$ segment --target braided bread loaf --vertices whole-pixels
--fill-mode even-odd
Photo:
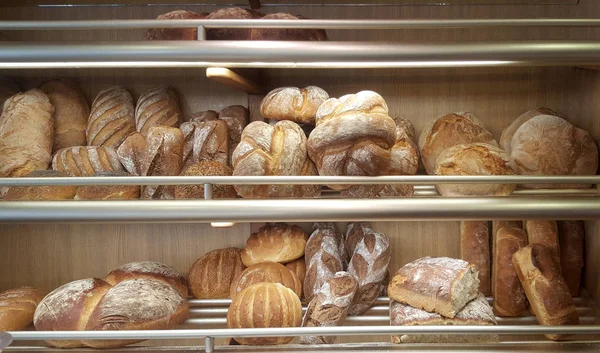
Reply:
[[[86,137],[88,145],[93,146],[102,146],[111,147],[117,149],[127,136],[136,131],[133,99],[130,93],[125,89],[121,87],[111,87],[99,93],[92,104],[91,110],[86,131]]]

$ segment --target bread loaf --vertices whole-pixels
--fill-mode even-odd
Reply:
[[[283,29],[267,28],[263,29],[257,28],[253,28],[251,32],[251,40],[271,40],[294,41],[314,41],[325,40],[323,37],[324,30],[306,29]],[[267,20],[297,20],[299,17],[286,13],[274,13],[272,14],[268,14],[261,18]]]
[[[272,126],[263,122],[256,121],[249,124],[243,131],[241,141],[232,154],[233,176],[294,176],[317,175],[316,168],[307,155],[306,142],[306,137],[303,131],[296,123],[289,121],[281,121]],[[235,188],[239,195],[245,198],[309,197],[320,196],[321,186],[317,185],[236,185]]]
[[[157,87],[146,92],[138,99],[135,111],[135,118],[137,131],[146,136],[150,127],[159,126],[178,127],[182,118],[182,114],[179,103],[179,98],[176,91],[170,87]]]
[[[579,318],[568,287],[560,273],[560,269],[556,264],[549,249],[542,244],[532,244],[521,249],[513,255],[513,263],[533,311],[540,325],[579,325]],[[571,335],[554,334],[545,336],[552,340],[564,340]]]
[[[515,174],[509,163],[509,159],[505,152],[497,147],[483,143],[473,143],[469,144],[457,145],[448,148],[439,154],[436,164],[435,170],[435,174],[444,176],[449,175],[513,175]],[[438,184],[436,187],[442,196],[509,196],[516,189],[516,184]]]
[[[0,118],[0,177],[20,177],[28,174],[35,170],[47,170],[52,158],[52,149],[54,138],[54,115],[55,109],[48,97],[42,90],[33,89],[28,91],[14,95],[4,103],[4,109]]]
[[[125,169],[132,175],[138,176],[142,175],[142,163],[145,157],[144,155],[147,149],[147,142],[145,137],[141,134],[136,132],[128,136],[118,148],[116,151],[119,160]]]
[[[217,161],[221,163],[227,164],[229,152],[228,128],[223,120],[205,120],[201,122],[195,121],[183,123],[181,126],[181,130],[184,136],[185,142],[183,150],[183,158],[184,166],[188,167],[197,162],[206,160],[211,161]]]
[[[297,226],[284,223],[276,223],[272,224],[266,223],[257,233],[253,233],[246,241],[246,246],[242,254],[242,260],[245,265],[249,266],[267,261],[283,263],[290,262],[304,256],[304,249],[308,236]]]
[[[22,287],[4,291],[0,293],[0,331],[18,331],[23,330],[32,323],[35,310],[44,296],[43,292],[37,289],[29,287]]]
[[[574,126],[562,118],[548,115],[539,115],[522,124],[515,133],[512,140],[510,157],[513,168],[520,175],[595,175],[598,168],[598,149],[591,135],[585,131]],[[590,184],[523,184],[523,188],[589,188]]]
[[[475,266],[478,270],[479,286],[479,291],[485,295],[490,295],[491,267],[490,238],[488,221],[461,221],[460,226],[460,233],[461,237],[460,244],[460,254],[461,259]]]
[[[270,262],[262,262],[250,266],[243,271],[233,281],[230,288],[230,297],[233,298],[244,289],[254,284],[262,282],[279,283],[293,290],[299,298],[302,296],[302,284],[294,273],[280,263]]]
[[[231,176],[233,171],[225,164],[215,161],[200,161],[199,163],[193,164],[184,170],[180,175],[187,176]],[[204,184],[194,184],[192,185],[176,185],[174,189],[174,195],[176,199],[204,199]],[[213,191],[212,197],[213,199],[226,198],[236,198],[236,193],[233,185],[215,184],[211,186]]]
[[[285,264],[285,267],[296,275],[297,278],[299,279],[300,283],[304,283],[305,276],[306,272],[306,268],[305,259],[306,258],[302,257],[301,258]]]
[[[234,106],[229,106],[221,110],[219,114],[219,120],[223,120],[227,124],[229,136],[229,150],[228,163],[232,166],[232,158],[233,152],[241,140],[241,136],[244,129],[247,125],[249,121],[249,114],[248,109],[240,105],[232,105]]]
[[[4,103],[11,97],[21,92],[19,85],[13,80],[7,77],[0,76],[0,113],[4,107]]]
[[[423,130],[420,135],[418,143],[423,163],[428,174],[433,175],[436,169],[436,165],[439,155],[446,149],[457,145],[475,143],[486,143],[497,147],[498,145],[491,134],[473,114],[468,112],[462,112],[443,115],[430,122]]]
[[[541,221],[527,220],[525,223],[525,227],[528,237],[528,244],[540,244],[548,247],[560,273],[560,266],[561,262],[560,253],[560,247],[558,235],[557,221]]]
[[[263,17],[263,14],[254,10],[234,7],[232,8],[223,8],[210,13],[205,19],[258,19]],[[251,36],[251,29],[232,29],[225,28],[221,29],[207,29],[206,34],[208,40],[248,40]]]
[[[521,228],[510,228],[504,227],[499,229],[494,240],[495,243],[493,259],[493,267],[494,307],[495,312],[500,316],[520,316],[526,311],[528,304],[526,295],[518,277],[512,262],[513,254],[523,247],[527,246],[527,235]]]
[[[523,229],[522,221],[511,221],[497,220],[493,220],[492,223],[492,239],[491,243],[492,247],[491,255],[495,254],[495,248],[498,230],[505,227],[508,228],[516,228]],[[491,289],[491,294],[494,295],[494,286],[492,283]],[[493,270],[492,272],[492,281],[493,283]]]
[[[584,249],[585,229],[583,221],[557,221],[560,250],[561,268],[563,277],[569,289],[571,296],[575,297],[579,295],[582,272],[584,265]]]
[[[479,281],[476,267],[462,260],[445,257],[424,257],[407,264],[398,270],[392,279],[388,287],[388,294],[391,299],[430,312],[435,312],[445,317],[454,318],[464,307],[470,301],[477,297],[478,293]]]
[[[97,173],[102,172],[118,172],[123,170],[116,153],[114,149],[110,147],[94,146],[77,146],[63,149],[58,151],[54,156],[52,162],[52,169],[65,173],[69,176],[92,176]]]
[[[77,190],[77,186],[65,185],[49,186],[47,185],[41,186],[17,186],[9,188],[3,198],[4,201],[38,201],[61,200],[73,199]],[[37,170],[39,171],[34,171],[27,175],[27,177],[63,177],[68,176],[64,173],[52,170]]]
[[[60,79],[47,82],[40,86],[40,89],[47,94],[51,103],[55,107],[54,122],[54,139],[53,152],[69,147],[86,145],[86,129],[89,112],[89,106],[83,94],[75,84],[65,79]]]
[[[526,112],[521,115],[502,131],[502,134],[499,143],[500,147],[510,155],[511,151],[511,145],[513,137],[515,133],[522,124],[531,119],[537,116],[542,115],[546,115],[559,116],[558,114],[550,109],[541,107],[539,108],[533,109]]]
[[[260,328],[283,327],[296,327],[300,326],[302,317],[302,308],[301,303],[297,295],[290,289],[278,283],[268,283],[264,282],[255,284],[241,291],[232,301],[227,313],[227,324],[228,328]],[[250,345],[269,345],[289,343],[294,337],[236,337],[235,340],[241,344]]]
[[[122,200],[139,199],[140,195],[140,185],[86,185],[77,187],[74,199],[77,200]],[[130,174],[123,172],[100,172],[93,175],[96,177],[106,177],[125,176],[129,176]]]
[[[260,114],[267,119],[278,120],[290,120],[299,123],[315,125],[315,116],[320,105],[330,97],[327,92],[321,88],[316,86],[308,86],[304,88],[290,87],[281,87],[273,90],[264,97],[260,104]]]
[[[302,327],[317,327],[340,326],[344,321],[358,289],[358,284],[355,278],[347,272],[338,272],[324,283],[316,297],[313,298],[308,305],[302,321]],[[300,336],[300,344],[335,344],[336,336]]]
[[[147,148],[141,166],[142,175],[147,176],[170,176],[179,175],[182,169],[183,162],[182,157],[184,138],[182,132],[177,128],[157,126],[149,129],[147,137]],[[142,194],[142,198],[147,199],[174,199],[174,185],[165,186],[161,185],[148,185],[143,188]]]
[[[172,287],[177,291],[186,299],[188,294],[188,289],[185,278],[173,267],[154,261],[141,261],[139,262],[133,262],[125,264],[110,272],[104,279],[108,284],[115,286],[119,283],[127,280],[136,279],[146,279],[160,281],[165,283]]]
[[[92,105],[87,127],[86,130],[86,137],[88,145],[93,146],[101,146],[110,147],[117,149],[127,136],[136,131],[133,99],[130,93],[125,89],[121,87],[111,87],[100,92],[96,97]]]
[[[345,248],[348,255],[348,259],[354,254],[357,244],[368,234],[375,232],[372,227],[370,223],[366,222],[352,222],[348,223],[346,232],[345,237]]]
[[[477,298],[469,302],[462,310],[458,312],[454,318],[446,318],[436,313],[432,313],[392,300],[390,303],[390,321],[392,326],[437,325],[496,325],[496,320],[491,308],[486,299],[481,293]],[[406,335],[392,336],[392,343],[458,343],[465,344],[498,342],[498,336],[491,334],[468,335],[454,334],[439,334],[411,335]]]
[[[197,40],[197,28],[191,27],[192,28],[152,29],[148,29],[146,36],[148,40]],[[157,20],[174,20],[203,19],[209,14],[205,13],[200,14],[192,11],[180,10],[175,10],[158,16]]]
[[[199,299],[228,298],[230,294],[230,290],[232,283],[241,273],[245,268],[241,260],[241,255],[242,249],[236,248],[225,248],[211,251],[196,260],[189,270],[188,277],[189,286],[191,293],[194,297]]]

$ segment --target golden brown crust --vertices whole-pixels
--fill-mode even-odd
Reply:
[[[493,259],[494,310],[500,316],[520,316],[526,311],[528,304],[527,298],[518,277],[512,262],[513,254],[527,245],[527,235],[521,228],[509,228],[503,227],[498,230],[494,241],[495,243]]]
[[[120,200],[139,199],[140,195],[140,185],[86,185],[77,187],[75,198],[77,200]],[[130,174],[123,172],[100,172],[93,175],[98,177],[129,176]]]
[[[584,265],[584,253],[585,227],[583,221],[557,221],[560,250],[561,268],[563,276],[572,296],[575,297],[579,295],[582,272]]]
[[[279,283],[292,290],[300,298],[302,295],[302,284],[294,273],[281,264],[273,262],[262,262],[248,267],[233,280],[230,290],[230,297],[234,298],[244,289],[254,284],[264,282],[275,283]]]
[[[499,141],[500,148],[507,152],[506,153],[510,155],[511,149],[511,145],[512,139],[515,133],[522,124],[539,115],[545,115],[560,116],[556,112],[552,110],[547,108],[539,107],[540,108],[533,109],[526,112],[521,115],[502,131],[502,134]]]
[[[302,257],[287,263],[285,265],[286,269],[287,268],[296,275],[300,282],[303,283],[305,278],[306,272],[306,268],[305,259],[306,258]]]
[[[158,262],[150,261],[141,261],[139,262],[133,262],[125,264],[107,274],[104,280],[108,283],[114,286],[119,283],[127,280],[136,279],[149,279],[163,282],[169,285],[179,292],[185,298],[187,298],[188,290],[186,280],[175,268]]]
[[[176,29],[148,29],[146,36],[148,40],[197,40],[197,28],[180,28]],[[173,20],[200,19],[204,19],[209,13],[197,13],[192,11],[180,10],[175,10],[158,16],[157,20]]]
[[[3,200],[8,201],[15,201],[19,200],[26,201],[38,201],[63,200],[72,199],[75,195],[78,186],[62,185],[60,186],[34,186],[14,187],[10,187],[5,195],[4,194]],[[62,172],[51,170],[45,170],[41,171],[33,171],[25,177],[64,177],[69,175]]]
[[[118,148],[128,135],[136,131],[135,124],[134,104],[131,94],[124,88],[116,86],[104,90],[99,93],[92,104],[91,110],[86,131],[86,137],[88,145],[93,146],[103,146],[107,147]]]
[[[277,88],[267,93],[261,102],[260,107],[260,112],[262,116],[268,119],[279,120],[290,120],[298,123],[311,124],[315,125],[315,116],[320,105],[330,97],[327,92],[321,88],[316,86],[308,86],[303,88],[291,87],[283,87]]]
[[[157,87],[146,92],[138,99],[135,110],[135,118],[137,131],[144,135],[146,135],[151,127],[158,126],[178,127],[182,118],[182,114],[179,103],[179,98],[177,92],[171,87]]]
[[[478,271],[480,284],[479,285],[479,291],[485,295],[490,295],[491,291],[490,287],[491,277],[491,262],[489,225],[487,221],[461,221],[460,229],[461,235],[460,248],[461,258],[469,263],[475,265]]]
[[[256,264],[269,261],[273,262],[286,263],[297,259],[303,256],[308,236],[297,226],[284,223],[277,223],[271,224],[267,223],[247,239],[245,248],[242,254],[242,260],[247,267]]]
[[[60,150],[54,156],[52,163],[52,169],[65,173],[69,176],[92,176],[96,173],[113,171],[117,172],[123,170],[116,153],[114,149],[110,147],[96,146],[77,146]]]
[[[188,277],[189,287],[192,295],[196,298],[201,299],[224,298],[229,298],[232,282],[241,274],[245,267],[241,260],[241,255],[242,249],[236,248],[225,248],[211,251],[196,260],[189,270]]]
[[[177,128],[158,126],[149,129],[147,137],[147,147],[141,167],[141,174],[145,176],[175,176],[180,174],[183,162],[182,157],[184,138],[182,132]],[[142,188],[142,198],[147,199],[174,199],[174,185],[149,185]]]
[[[233,171],[226,165],[220,162],[214,161],[200,161],[200,162],[193,164],[183,171],[180,175],[187,176],[231,176]],[[193,185],[179,185],[175,186],[174,195],[176,199],[204,199],[204,184],[195,184]],[[236,197],[236,191],[232,185],[214,184],[212,186],[213,193],[212,196],[213,199],[227,198],[231,199]]]
[[[524,224],[528,237],[528,244],[540,244],[548,247],[557,266],[560,273],[560,265],[561,261],[560,254],[560,245],[558,235],[557,221],[548,221],[526,220]]]
[[[45,295],[41,290],[30,287],[22,287],[20,288],[10,289],[0,293],[0,331],[19,331],[24,329],[32,323],[33,319],[34,313],[38,305]]]

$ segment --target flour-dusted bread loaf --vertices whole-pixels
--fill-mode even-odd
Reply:
[[[572,296],[575,297],[579,295],[582,274],[582,270],[584,266],[584,255],[585,227],[583,221],[557,221],[561,264],[561,271],[563,276]]]
[[[486,143],[495,146],[499,146],[491,134],[473,114],[468,112],[460,112],[458,113],[452,113],[441,116],[430,122],[421,132],[418,143],[423,163],[428,174],[432,175],[435,173],[436,165],[439,155],[446,149],[457,145],[473,143]]]
[[[135,110],[135,118],[137,131],[144,135],[146,135],[151,127],[158,126],[178,127],[182,118],[182,113],[180,107],[178,93],[171,87],[157,87],[146,92],[138,99]]]
[[[314,29],[287,29],[267,28],[263,29],[255,28],[251,32],[250,40],[263,40],[302,41],[318,41],[326,39],[326,35],[324,30]],[[265,15],[262,19],[267,20],[296,20],[301,18],[287,13],[274,13]]]
[[[490,238],[489,225],[487,221],[461,221],[460,226],[460,254],[461,259],[471,264],[475,265],[478,271],[479,285],[479,291],[485,295],[490,295],[491,291],[491,265]]]
[[[13,80],[7,77],[0,76],[0,111],[2,110],[6,101],[11,97],[21,92],[21,89],[17,83]]]
[[[147,142],[145,137],[141,133],[135,132],[128,136],[116,150],[117,155],[120,162],[127,172],[128,172],[132,175],[140,176],[142,173],[141,168],[147,148]]]
[[[539,244],[547,246],[560,272],[561,257],[560,256],[560,244],[558,234],[558,227],[556,221],[525,220],[524,227],[528,236],[528,244]]]
[[[230,296],[230,289],[233,282],[241,274],[245,267],[241,260],[241,255],[242,249],[230,247],[221,249],[212,250],[196,260],[189,270],[188,277],[189,289],[194,297],[200,299],[227,298]]]
[[[244,129],[249,124],[249,113],[247,108],[240,105],[232,105],[234,106],[229,106],[222,109],[219,114],[219,120],[225,121],[228,127],[229,137],[229,150],[228,163],[232,165],[232,159],[233,152],[241,140],[241,136]]]
[[[53,152],[69,147],[86,145],[86,129],[89,112],[89,106],[85,97],[78,87],[73,82],[63,79],[59,79],[44,83],[39,88],[48,95],[50,101],[55,108],[54,121],[54,139]]]
[[[307,145],[310,158],[315,162],[320,176],[368,176],[389,175],[393,170],[392,148],[396,141],[396,125],[394,121],[388,114],[388,107],[383,97],[372,91],[362,91],[355,94],[351,94],[338,98],[331,98],[324,102],[319,108],[316,115],[316,127],[310,134]],[[329,185],[332,189],[341,190],[347,189],[351,185]]]
[[[302,308],[300,300],[296,294],[290,289],[278,283],[258,283],[246,288],[233,299],[227,313],[227,324],[228,328],[264,328],[287,327],[296,327],[300,326],[302,318]],[[250,345],[266,345],[285,344],[290,342],[294,337],[236,337],[235,340],[241,344]]]
[[[515,133],[511,142],[511,151],[510,156],[512,165],[517,174],[526,175],[538,175],[542,176],[549,175],[595,175],[598,168],[598,149],[592,136],[585,131],[574,126],[560,117],[548,115],[538,115],[522,124]],[[523,184],[523,188],[589,188],[590,184]]]
[[[33,89],[28,91],[14,95],[4,103],[4,109],[0,118],[0,177],[20,177],[28,174],[35,170],[47,170],[52,158],[52,150],[54,138],[54,117],[55,109],[48,97],[44,92],[38,89]]]
[[[527,245],[527,234],[520,228],[503,227],[498,230],[494,239],[494,247],[492,277],[492,285],[494,289],[494,310],[500,316],[505,316],[512,317],[521,315],[527,310],[528,304],[527,298],[518,277],[512,262],[512,258],[515,252]]]
[[[348,260],[353,255],[357,245],[367,234],[374,233],[372,226],[369,222],[350,222],[347,226],[345,237],[344,236],[345,243],[344,247],[348,255]]]
[[[532,244],[521,249],[513,255],[513,263],[533,311],[540,325],[579,325],[579,317],[568,287],[560,273],[560,269],[555,262],[549,249],[542,244]],[[552,340],[565,340],[571,335],[550,334],[545,336]]]
[[[185,176],[231,176],[233,172],[229,166],[220,162],[214,161],[201,161],[191,165],[183,171],[180,175]],[[204,184],[193,184],[191,185],[176,185],[174,189],[174,195],[176,199],[204,199]],[[226,198],[230,199],[236,197],[236,191],[232,185],[218,184],[212,184],[212,192],[213,190],[212,199]]]
[[[114,286],[117,284],[126,280],[135,279],[150,279],[164,282],[180,292],[183,297],[187,297],[188,289],[185,278],[174,268],[168,265],[153,261],[140,261],[125,264],[110,272],[104,279],[106,282]]]
[[[140,195],[140,185],[84,185],[78,187],[74,199],[77,200],[124,200],[139,199]],[[125,172],[100,172],[93,175],[96,177],[113,177],[130,176],[130,174]]]
[[[92,104],[91,110],[86,130],[86,136],[87,144],[91,146],[101,146],[110,147],[117,149],[127,136],[136,131],[134,103],[131,95],[125,88],[119,87],[112,87],[99,92]]]
[[[188,167],[200,161],[215,161],[226,164],[228,163],[229,155],[229,144],[228,127],[225,121],[209,118],[203,120],[197,119],[181,124],[181,130],[184,136],[185,142],[183,150],[183,157],[184,167]]]
[[[324,283],[316,297],[313,298],[308,305],[302,321],[302,327],[317,327],[340,326],[344,321],[358,289],[358,283],[354,277],[347,272],[342,271],[336,273]],[[299,340],[301,344],[335,344],[336,336],[301,336]]]
[[[34,312],[45,294],[41,290],[30,287],[22,287],[4,291],[0,293],[0,331],[18,331],[23,330],[33,322]]]
[[[510,155],[511,151],[511,145],[513,137],[515,133],[522,124],[531,119],[537,116],[542,115],[546,115],[559,116],[557,113],[550,109],[541,107],[539,108],[533,109],[526,112],[521,115],[502,131],[502,134],[499,143],[500,147]]]
[[[4,201],[37,201],[64,200],[73,199],[77,190],[77,186],[67,185],[58,185],[54,186],[46,185],[42,185],[38,186],[15,186],[9,188],[3,198]],[[64,177],[69,176],[65,173],[53,170],[38,170],[30,173],[25,177],[34,177],[38,178],[49,177]]]
[[[206,19],[259,19],[265,15],[252,9],[244,9],[236,7],[231,8],[223,8],[212,12],[206,16]],[[241,29],[233,29],[224,28],[220,29],[206,29],[206,35],[208,40],[249,40],[251,36],[251,29],[247,28]]]
[[[303,232],[301,228],[297,226],[280,222],[272,224],[268,223],[261,227],[258,232],[254,233],[247,239],[245,248],[242,254],[242,260],[246,266],[248,266],[267,261],[285,263],[298,259],[304,255],[304,249],[308,238],[307,234]]]
[[[458,312],[454,318],[446,318],[436,313],[432,313],[392,300],[390,302],[390,322],[392,326],[405,326],[450,325],[496,325],[496,320],[493,312],[485,297],[481,293],[477,298],[469,302],[462,310]],[[498,335],[488,334],[471,335],[449,334],[437,334],[415,335],[406,334],[404,335],[392,336],[392,343],[458,343],[465,344],[499,342]]]
[[[431,312],[435,312],[445,317],[454,318],[456,314],[462,310],[467,303],[477,297],[479,284],[478,274],[475,266],[462,260],[445,257],[423,257],[401,267],[392,278],[388,288],[388,294],[391,299]]]
[[[280,121],[273,125],[258,121],[254,121],[245,127],[241,140],[232,155],[232,163],[234,171],[233,176],[307,176],[318,175],[315,166],[307,154],[307,139],[303,131],[296,123],[289,121]],[[321,185],[236,185],[235,187],[239,195],[245,198],[308,197],[315,197],[320,195]]]
[[[54,156],[52,162],[52,169],[65,173],[70,176],[92,176],[97,173],[102,172],[109,172],[111,171],[118,172],[123,170],[118,157],[114,149],[110,147],[96,146],[76,146],[59,150]]]
[[[303,88],[293,87],[283,87],[277,88],[268,93],[261,102],[260,107],[260,112],[263,117],[274,120],[290,120],[299,123],[315,125],[315,116],[320,105],[330,97],[327,92],[321,88],[316,86],[308,86]]]
[[[147,146],[141,166],[141,175],[146,176],[175,176],[180,174],[183,166],[183,161],[182,157],[184,141],[184,137],[182,133],[178,128],[158,126],[149,129],[147,137]],[[146,185],[142,191],[142,198],[147,199],[174,199],[174,185]]]
[[[434,174],[443,176],[464,175],[514,175],[515,173],[511,167],[508,155],[498,147],[484,143],[472,143],[452,146],[440,153],[437,160]],[[438,184],[436,187],[442,196],[509,196],[516,189],[516,184]]]
[[[249,266],[234,279],[230,288],[230,297],[233,298],[244,289],[256,283],[264,282],[275,283],[279,283],[293,290],[299,298],[302,296],[302,284],[294,273],[280,263],[270,262],[263,262]]]
[[[162,29],[147,29],[146,39],[150,40],[197,40],[197,28],[193,27],[189,28],[174,28],[170,29],[166,28]],[[200,19],[204,19],[209,13],[197,13],[192,11],[180,10],[175,10],[158,16],[157,20],[179,20]]]

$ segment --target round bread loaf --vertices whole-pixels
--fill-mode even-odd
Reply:
[[[443,176],[452,175],[513,175],[515,174],[510,165],[508,155],[498,147],[483,143],[472,143],[453,146],[443,151],[439,156],[436,165],[435,174]],[[516,184],[438,184],[436,187],[442,196],[509,196],[516,189]]]
[[[261,102],[260,107],[260,112],[263,117],[275,120],[290,120],[298,123],[309,124],[315,124],[315,116],[320,105],[330,97],[327,92],[321,88],[316,86],[308,86],[304,88],[290,87],[281,87],[273,90],[266,95]]]
[[[96,173],[110,171],[123,171],[122,166],[114,149],[110,147],[94,146],[76,146],[59,150],[54,156],[52,162],[52,169],[65,173],[69,176],[92,176]]]
[[[254,284],[264,282],[275,283],[279,283],[289,288],[294,291],[298,298],[302,296],[302,285],[296,275],[282,264],[271,262],[263,262],[251,266],[246,269],[232,282],[230,290],[230,297],[235,298],[240,292]]]
[[[234,7],[232,8],[225,8],[217,10],[207,15],[206,19],[259,19],[263,17],[263,14],[254,10]],[[247,40],[251,38],[251,29],[230,29],[224,28],[222,29],[208,29],[206,32],[208,40]]]
[[[319,32],[324,30],[306,29],[288,29],[266,28],[265,29],[253,28],[251,31],[251,40],[271,40],[294,41],[315,41],[324,40]],[[266,15],[261,19],[268,20],[298,20],[299,17],[286,13],[275,13]]]
[[[196,260],[189,270],[188,279],[190,290],[193,296],[199,299],[228,298],[230,295],[230,290],[232,283],[241,273],[245,268],[241,260],[241,255],[242,249],[236,248],[225,248],[211,251]]]
[[[306,274],[306,268],[305,259],[306,258],[302,257],[300,258],[295,260],[291,262],[285,264],[285,267],[296,275],[297,278],[299,279],[300,283],[304,283],[304,279]]]
[[[270,261],[273,262],[286,263],[297,259],[303,256],[306,243],[308,236],[296,225],[291,226],[285,223],[279,223],[271,224],[267,223],[247,239],[245,248],[242,254],[242,260],[247,267],[258,263]]]
[[[526,175],[595,175],[598,168],[598,149],[592,137],[587,132],[572,125],[562,118],[548,115],[539,115],[523,123],[514,134],[511,144],[511,163],[517,174]],[[589,188],[590,184],[524,184],[523,188]]]
[[[77,186],[65,185],[52,186],[45,185],[41,186],[10,187],[2,200],[9,201],[15,201],[19,200],[24,201],[38,201],[61,200],[73,199],[77,190]],[[34,171],[25,177],[39,177],[43,178],[50,177],[64,177],[69,176],[61,171],[50,170]]]
[[[445,150],[450,147],[461,144],[477,143],[478,142],[490,144],[494,146],[498,146],[492,135],[474,115],[468,112],[446,114],[439,117],[429,123],[420,134],[418,143],[423,163],[428,174],[432,175],[435,173],[437,157]]]
[[[123,281],[134,279],[147,279],[161,281],[169,285],[179,292],[186,299],[188,295],[188,289],[185,278],[173,267],[158,262],[150,261],[143,261],[139,262],[133,262],[125,264],[110,272],[104,279],[109,284],[114,286]]]
[[[134,104],[132,96],[125,88],[119,87],[112,87],[102,91],[98,94],[93,102],[86,130],[86,136],[88,145],[93,146],[100,146],[111,147],[115,149],[124,141],[127,136],[136,131]]]
[[[507,153],[510,155],[511,151],[511,145],[513,137],[515,133],[522,124],[531,119],[539,115],[546,115],[559,116],[558,114],[550,109],[541,107],[534,109],[530,110],[522,114],[503,130],[499,142],[500,147]]]
[[[301,325],[302,311],[301,303],[297,295],[290,289],[278,283],[266,283],[258,283],[246,288],[233,299],[227,314],[227,326],[230,328],[260,328],[283,327],[297,327]],[[235,340],[241,344],[252,345],[264,345],[285,344],[290,342],[294,337],[236,337]]]
[[[45,295],[40,290],[30,287],[22,287],[20,288],[10,289],[0,293],[0,331],[18,331],[23,330],[32,323],[35,310]]]
[[[194,28],[184,28],[162,29],[148,29],[146,36],[148,40],[197,40],[197,28],[193,27]],[[157,20],[177,20],[200,19],[204,19],[209,13],[197,13],[192,11],[180,10],[175,10],[158,16]]]
[[[140,185],[85,185],[77,187],[75,198],[77,200],[118,200],[139,199],[140,195]],[[97,177],[129,176],[130,174],[123,172],[100,172],[93,175]]]
[[[227,165],[216,161],[208,161],[204,160],[197,163],[193,164],[183,171],[180,175],[185,176],[231,176],[233,172]],[[175,199],[204,199],[204,184],[195,184],[193,185],[179,185],[175,186]],[[230,199],[236,197],[236,193],[235,188],[231,185],[215,184],[212,186],[213,190],[212,199],[228,198]]]
[[[170,87],[157,87],[146,92],[138,99],[135,111],[135,116],[137,131],[143,135],[147,135],[149,128],[156,126],[162,126],[175,127],[179,126],[182,115],[179,103],[179,98],[176,91]]]

